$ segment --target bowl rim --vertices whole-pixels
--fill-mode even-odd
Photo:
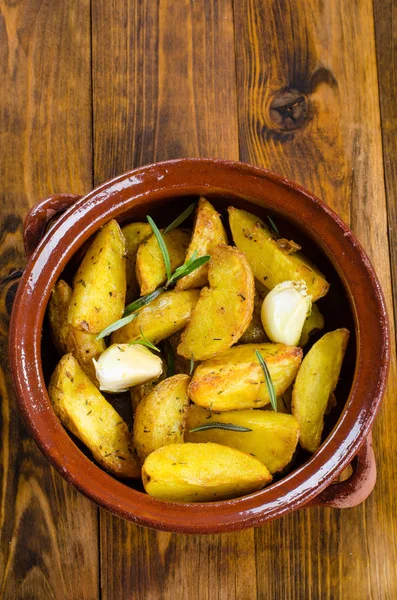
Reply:
[[[45,235],[28,262],[16,295],[11,317],[9,352],[12,377],[20,409],[32,436],[44,454],[65,479],[93,501],[120,517],[160,530],[190,533],[211,533],[251,527],[285,514],[310,502],[337,476],[356,454],[371,428],[385,390],[389,361],[389,328],[383,295],[374,270],[360,243],[333,210],[301,186],[265,169],[239,162],[198,158],[167,161],[136,168],[104,183],[84,196],[62,215],[52,229]],[[305,463],[277,482],[262,490],[237,499],[206,503],[177,503],[161,501],[128,487],[105,472],[79,450],[57,418],[50,404],[41,367],[41,331],[46,307],[52,288],[70,257],[97,229],[111,218],[120,217],[126,210],[145,203],[147,198],[157,202],[167,198],[190,195],[204,195],[210,191],[248,198],[251,203],[284,215],[291,219],[319,245],[336,268],[351,302],[356,329],[357,359],[351,391],[338,422],[317,453]],[[365,301],[362,291],[363,281],[371,292]],[[328,226],[318,231],[321,224]]]

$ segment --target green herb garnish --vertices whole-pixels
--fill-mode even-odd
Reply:
[[[132,313],[125,317],[124,317],[113,323],[104,329],[96,336],[96,340],[99,340],[109,335],[115,331],[126,325],[131,322],[137,317],[137,313]]]
[[[189,375],[192,376],[194,369],[194,356],[192,353],[190,360],[190,364]]]
[[[141,338],[139,338],[129,343],[128,345],[134,345],[139,344],[137,345],[142,345],[153,350],[157,352],[160,352],[159,348],[158,348],[151,342],[147,338],[143,332],[142,328],[140,328]]]
[[[167,247],[165,243],[162,235],[156,224],[154,223],[153,219],[149,216],[147,216],[147,220],[149,223],[156,238],[160,248],[163,258],[165,266],[167,278],[167,282],[171,277],[171,265],[169,253]]]
[[[149,303],[157,297],[167,289],[163,286],[158,288],[152,292],[146,295],[141,297],[128,305],[126,307],[124,311],[123,316],[124,317],[138,310]]]
[[[210,260],[210,255],[205,255],[197,258],[197,251],[194,251],[192,257],[188,260],[182,265],[175,269],[173,274],[165,286],[167,287],[175,283],[180,279],[188,275],[195,270]]]
[[[258,350],[256,350],[255,353],[258,360],[262,368],[264,373],[268,391],[269,393],[271,404],[274,411],[277,412],[277,399],[273,384],[269,370],[267,364]]]
[[[211,423],[204,424],[189,430],[189,433],[214,429],[221,429],[229,431],[242,432],[251,432],[252,429],[238,425],[230,423],[213,422]]]
[[[169,225],[168,226],[164,231],[165,234],[171,231],[177,227],[187,219],[194,210],[196,206],[195,202],[190,205]]]
[[[267,216],[267,218],[270,224],[272,229],[274,230],[277,235],[280,235],[279,231],[273,220],[270,216]]]

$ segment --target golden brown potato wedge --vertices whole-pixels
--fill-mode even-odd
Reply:
[[[139,297],[140,293],[140,290],[135,271],[136,267],[136,260],[138,249],[141,243],[152,235],[152,230],[149,223],[136,222],[125,226],[121,230],[125,238],[127,255],[126,268],[126,278],[127,282],[126,297],[126,304],[130,303]]]
[[[166,269],[161,251],[156,238],[153,234],[146,240],[142,242],[138,249],[136,261],[136,276],[140,286],[141,295],[145,295],[152,292],[163,283],[166,281]],[[190,232],[179,229],[174,229],[168,233],[162,234],[169,253],[172,273],[178,267],[183,264],[190,239]]]
[[[118,413],[108,402],[85,374],[72,354],[67,354],[59,362],[51,378],[48,391],[55,412],[65,427],[83,442],[88,448],[97,462],[109,472],[119,477],[130,478],[140,478],[140,465],[132,444],[131,435],[126,424]]]
[[[350,332],[346,329],[338,329],[324,335],[321,339],[314,344],[305,357],[297,375],[292,394],[292,413],[298,420],[301,430],[300,445],[311,453],[315,452],[320,446],[325,414],[331,393],[336,388]]]
[[[185,431],[185,442],[201,443],[206,442],[213,442],[231,447],[256,457],[265,464],[269,471],[273,474],[284,469],[291,461],[297,446],[299,437],[299,423],[292,415],[278,413],[271,411],[251,410],[231,411],[219,413],[210,412],[192,404],[188,410]],[[204,424],[207,425],[212,423],[222,423],[238,425],[253,430],[249,432],[242,432],[218,429],[204,430],[190,433],[190,430]]]
[[[300,348],[281,344],[265,343],[239,345],[214,358],[202,362],[195,370],[188,390],[189,396],[194,403],[209,410],[216,411],[222,411],[239,410],[247,408],[259,408],[269,403],[270,399],[263,372],[255,354],[256,349],[260,352],[267,364],[272,380],[276,395],[281,396],[293,381],[297,372],[302,359],[302,352]]]
[[[163,357],[161,357],[162,361],[162,373],[159,378],[131,387],[129,391],[130,392],[131,406],[134,415],[139,404],[148,394],[152,392],[156,385],[167,377],[166,366],[164,363]]]
[[[170,445],[160,448],[149,455],[142,468],[142,478],[145,489],[148,494],[157,498],[165,500],[184,502],[191,502],[214,501],[237,497],[259,490],[271,481],[272,477],[265,465],[255,458],[236,449],[212,443],[187,443]]]
[[[263,301],[263,297],[256,292],[255,291],[254,303],[254,307],[252,319],[248,327],[244,333],[241,337],[239,341],[241,344],[252,343],[263,343],[269,341],[262,324],[261,314],[261,310]]]
[[[139,310],[138,317],[128,324],[113,333],[112,338],[112,343],[125,343],[137,339],[141,337],[141,330],[148,339],[155,344],[160,341],[185,327],[199,298],[199,290],[187,290],[182,292],[171,291],[165,292],[160,295],[151,302]]]
[[[97,380],[95,374],[95,369],[92,360],[93,358],[97,359],[106,348],[104,340],[96,340],[96,335],[81,331],[71,326],[68,322],[68,311],[72,295],[72,289],[65,281],[59,280],[52,292],[48,307],[48,314],[51,334],[54,344],[61,356],[69,352],[73,354],[83,370],[93,383],[97,384]]]
[[[198,257],[211,254],[212,250],[217,246],[221,244],[228,244],[227,236],[219,215],[214,208],[205,198],[201,197],[198,203],[194,228],[192,238],[189,245],[185,259],[185,262],[191,258],[195,251]],[[208,262],[177,282],[176,289],[181,290],[195,288],[200,288],[208,284]]]
[[[248,326],[252,318],[254,302],[254,281],[251,269],[245,256],[235,248],[230,246],[219,246],[213,250],[208,272],[210,288],[203,288],[196,306],[191,315],[191,319],[182,335],[181,342],[178,348],[178,353],[186,358],[194,357],[195,360],[204,360],[222,352],[229,348],[238,341]]]
[[[265,223],[255,215],[233,207],[229,207],[229,222],[235,244],[246,256],[256,278],[271,290],[278,284],[286,280],[297,281],[303,280],[306,284],[313,301],[317,300],[328,292],[329,285],[318,269],[313,265],[300,252],[291,252],[291,246],[279,243]]]
[[[325,323],[324,318],[317,305],[313,302],[310,315],[306,319],[304,323],[299,343],[299,347],[304,347],[308,342],[311,335],[316,332],[323,329]]]
[[[115,220],[111,220],[98,233],[86,253],[74,279],[73,292],[68,313],[68,321],[75,328],[92,333],[98,333],[115,321],[121,318],[124,310],[126,287],[125,241],[118,224]]]
[[[134,419],[133,436],[133,442],[142,464],[150,453],[159,448],[170,444],[183,443],[184,428],[189,400],[187,394],[187,389],[190,377],[186,375],[176,375],[166,379],[155,386],[151,393],[142,399],[137,408]]]

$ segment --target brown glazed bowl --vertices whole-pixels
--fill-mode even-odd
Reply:
[[[389,359],[389,333],[383,296],[374,271],[360,244],[335,213],[319,200],[296,184],[270,172],[241,163],[199,159],[182,159],[138,168],[103,185],[82,198],[70,195],[58,195],[45,200],[31,210],[25,222],[25,246],[29,259],[20,283],[13,308],[10,332],[10,361],[16,393],[23,416],[32,435],[43,453],[67,481],[100,506],[123,518],[161,530],[192,533],[222,532],[256,526],[304,506],[319,505],[339,507],[354,506],[366,498],[374,486],[376,471],[370,439],[370,432],[385,389]],[[168,223],[198,195],[205,195],[221,210],[231,204],[248,210],[264,218],[269,215],[276,221],[285,237],[292,236],[324,272],[331,283],[331,291],[320,303],[327,320],[327,329],[345,325],[351,330],[351,337],[337,392],[338,408],[331,413],[325,441],[315,455],[298,455],[294,470],[263,490],[237,499],[207,503],[173,503],[156,500],[130,485],[117,480],[98,467],[70,437],[53,412],[46,388],[51,360],[46,343],[46,328],[43,323],[51,290],[65,268],[86,241],[109,219],[116,218],[120,223],[144,219],[148,213],[161,225]],[[331,483],[351,461],[353,473],[346,482]],[[48,227],[49,221],[56,216],[57,220]]]

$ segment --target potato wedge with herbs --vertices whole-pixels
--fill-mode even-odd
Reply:
[[[188,410],[185,431],[185,441],[194,443],[213,442],[234,448],[256,457],[265,464],[271,474],[283,470],[291,461],[297,446],[299,437],[299,423],[292,415],[278,413],[271,411],[250,410],[232,411],[217,413],[210,412],[192,404]],[[209,425],[212,423],[218,423],[231,424],[251,429],[251,432],[244,432],[220,429],[220,428],[190,432],[190,430],[205,424]]]
[[[136,340],[141,337],[141,330],[151,342],[155,344],[183,328],[187,323],[191,316],[193,310],[197,303],[199,296],[199,290],[188,290],[180,292],[172,291],[165,292],[160,295],[151,302],[139,310],[138,315],[134,320],[113,333],[112,338],[112,343],[125,343]]]
[[[219,245],[228,243],[227,236],[219,215],[214,208],[205,198],[201,197],[198,203],[194,228],[192,237],[186,254],[185,261],[186,263],[193,255],[195,251],[198,257],[211,254],[212,250]],[[195,288],[200,288],[208,284],[208,262],[178,281],[176,287],[177,290],[181,290]]]
[[[327,333],[314,344],[305,357],[297,375],[292,394],[292,413],[298,420],[301,430],[300,445],[311,453],[316,452],[321,443],[321,438],[324,422],[324,416],[331,394],[336,388],[350,332],[346,329],[338,329]]]
[[[201,290],[199,299],[188,324],[181,337],[181,342],[178,347],[178,353],[186,358],[192,357],[196,360],[204,360],[225,351],[238,341],[250,323],[253,313],[255,289],[253,275],[245,255],[235,248],[230,246],[219,246],[213,250],[209,264],[208,275],[210,287]]]
[[[64,281],[60,279],[53,290],[49,301],[48,310],[48,315],[51,334],[54,344],[61,356],[70,352],[76,359],[87,376],[97,385],[97,380],[95,374],[95,369],[92,360],[93,358],[97,359],[106,348],[104,340],[96,340],[96,334],[91,334],[77,329],[71,326],[68,322],[68,311],[72,295],[72,288]]]
[[[272,477],[265,465],[255,458],[236,449],[213,443],[186,443],[169,445],[158,449],[148,456],[142,468],[142,478],[145,489],[148,494],[159,499],[181,502],[193,502],[214,501],[237,497],[259,490],[271,481]]]
[[[235,244],[246,256],[256,278],[272,290],[276,285],[285,281],[298,281],[303,280],[307,286],[307,291],[311,296],[313,302],[325,295],[328,291],[329,285],[321,272],[300,253],[294,251],[294,246],[290,244],[285,244],[275,238],[271,231],[261,219],[251,213],[229,206],[229,222]]]
[[[313,303],[311,309],[311,313],[306,319],[303,326],[299,343],[299,347],[304,347],[308,342],[311,335],[316,332],[323,329],[325,323],[324,318],[320,310],[317,305]]]
[[[118,224],[115,220],[112,220],[101,229],[88,249],[74,278],[73,292],[68,313],[68,322],[77,329],[91,333],[98,333],[115,321],[121,318],[124,310],[126,289],[126,274],[125,241]]]
[[[133,442],[142,463],[150,453],[159,448],[170,444],[183,443],[184,439],[184,428],[189,400],[187,393],[187,389],[190,377],[186,375],[175,375],[159,383],[147,396],[142,399],[137,408],[134,419],[133,436]]]
[[[88,448],[97,462],[109,472],[119,477],[128,478],[140,478],[140,465],[132,444],[131,435],[125,422],[117,412],[108,402],[85,374],[72,354],[67,354],[59,362],[51,378],[48,391],[55,412],[64,426],[83,442]]]
[[[262,407],[269,403],[270,399],[267,386],[262,368],[257,359],[255,351],[258,350],[267,364],[275,390],[276,396],[282,395],[292,383],[295,377],[302,359],[302,348],[281,344],[266,343],[262,344],[249,344],[239,345],[214,358],[202,362],[195,370],[188,391],[189,396],[194,403],[211,411],[228,411]]]
[[[136,222],[122,227],[122,232],[125,238],[126,244],[127,259],[126,262],[126,278],[127,282],[126,297],[126,304],[130,303],[139,297],[140,293],[140,290],[135,271],[136,267],[136,261],[138,249],[141,243],[152,235],[152,229],[148,223]]]
[[[140,244],[136,259],[136,275],[141,291],[141,295],[145,295],[152,292],[165,282],[167,278],[163,256],[156,237],[154,234]],[[171,266],[171,273],[178,267],[184,263],[186,252],[189,244],[190,236],[190,232],[179,229],[175,229],[165,234],[161,231],[164,241],[169,253]]]

